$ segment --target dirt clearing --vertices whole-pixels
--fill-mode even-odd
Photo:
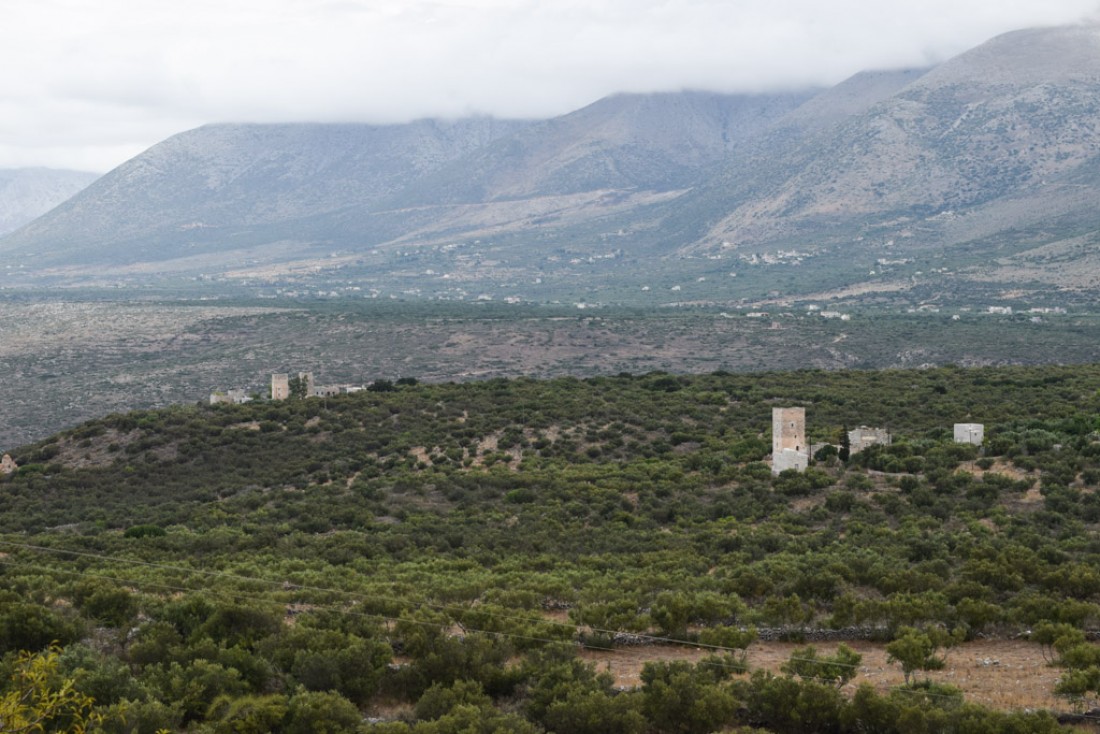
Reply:
[[[1048,665],[1043,659],[1039,645],[1030,642],[1010,640],[980,640],[962,645],[948,652],[945,669],[928,674],[932,680],[955,686],[962,690],[967,700],[1000,710],[1042,709],[1068,710],[1067,702],[1054,696],[1053,689],[1061,671]],[[588,650],[581,653],[583,658],[612,673],[620,686],[639,686],[642,667],[646,662],[683,660],[695,663],[707,656],[709,651],[688,646],[645,646],[608,651]],[[900,665],[888,664],[884,644],[861,641],[844,643],[862,655],[859,673],[845,690],[853,690],[861,683],[869,683],[882,692],[904,683]],[[748,649],[749,668],[763,668],[777,673],[799,643],[757,643]],[[814,643],[819,653],[832,654],[839,643]]]

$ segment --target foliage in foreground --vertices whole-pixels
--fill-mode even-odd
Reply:
[[[9,684],[0,699],[0,731],[4,734],[17,734],[46,731],[64,731],[80,734],[103,721],[103,714],[94,710],[94,698],[78,690],[72,679],[60,680],[57,675],[61,649],[55,645],[40,653],[20,652],[14,661],[14,667]]]

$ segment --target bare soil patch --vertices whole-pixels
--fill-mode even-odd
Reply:
[[[72,468],[88,468],[108,466],[120,456],[117,452],[137,439],[139,432],[135,430],[124,434],[114,429],[108,429],[99,435],[87,438],[62,437],[57,444],[58,452],[54,460]],[[166,447],[162,447],[169,454],[163,458],[170,458],[175,455],[174,446],[170,451]]]
[[[1065,710],[1067,704],[1053,695],[1053,689],[1061,671],[1045,663],[1038,645],[1020,640],[979,640],[962,645],[949,652],[944,670],[930,673],[932,680],[958,687],[969,701],[1000,710],[1044,709]],[[584,650],[581,657],[612,674],[620,687],[641,686],[640,673],[645,662],[682,660],[694,663],[711,654],[708,650],[686,646],[646,646],[618,649],[612,651]],[[882,693],[904,683],[900,666],[887,663],[885,644],[862,641],[845,642],[864,657],[858,674],[845,690],[853,690],[862,683],[869,683]],[[755,644],[748,650],[748,663],[751,669],[762,668],[776,673],[800,644],[775,642]],[[814,645],[821,653],[832,654],[839,643],[820,643]]]
[[[433,464],[428,451],[424,446],[416,446],[411,448],[409,453],[416,459],[428,466],[432,466]]]

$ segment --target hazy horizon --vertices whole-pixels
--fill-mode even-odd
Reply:
[[[120,0],[106,0],[93,7],[66,0],[17,0],[0,8],[0,64],[9,71],[0,92],[0,168],[45,167],[105,172],[170,135],[205,124],[223,122],[338,122],[393,123],[428,117],[451,118],[477,114],[506,118],[545,118],[568,112],[613,93],[674,91],[755,92],[832,85],[860,71],[931,65],[1013,29],[1078,22],[1095,17],[1096,0],[998,2],[969,0],[887,5],[858,0],[822,5],[806,1],[621,0],[542,2],[534,0],[330,0],[237,0],[228,4],[199,0],[180,13],[178,4],[147,2],[137,11]]]

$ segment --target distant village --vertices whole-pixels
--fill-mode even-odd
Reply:
[[[299,372],[293,377],[288,373],[273,373],[271,377],[268,398],[272,400],[285,400],[291,397],[307,398],[314,397],[332,397],[345,394],[351,394],[368,389],[367,385],[338,384],[334,385],[316,385],[312,372]],[[235,388],[224,391],[214,391],[209,396],[209,405],[224,403],[244,404],[262,396],[242,388]]]

